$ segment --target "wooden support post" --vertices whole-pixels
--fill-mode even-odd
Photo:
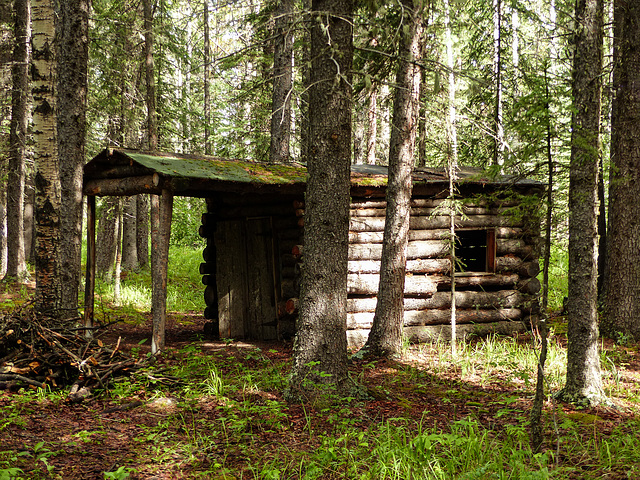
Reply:
[[[96,221],[96,203],[95,196],[87,196],[87,240],[85,286],[84,315],[83,322],[85,329],[85,337],[89,338],[93,337],[94,303],[96,265],[96,237],[95,233]]]
[[[163,189],[161,195],[151,195],[151,229],[152,253],[151,257],[152,279],[152,307],[153,327],[151,351],[154,355],[164,351],[165,344],[166,307],[169,245],[173,202],[173,195],[171,191]]]

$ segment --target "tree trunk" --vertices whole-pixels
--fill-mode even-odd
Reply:
[[[545,239],[543,265],[543,281],[542,308],[545,315],[547,314],[549,286],[549,275],[551,252],[551,240],[554,203],[553,199],[554,169],[555,169],[552,152],[552,119],[550,107],[550,99],[549,78],[545,69],[545,85],[546,99],[545,103],[546,111],[546,144],[547,166],[547,203],[546,208]]]
[[[294,398],[307,393],[314,396],[326,391],[318,384],[329,384],[336,388],[337,395],[345,393],[347,385],[346,293],[350,186],[352,91],[351,86],[351,72],[353,56],[353,37],[352,18],[354,6],[352,0],[313,0],[311,43],[310,136],[310,155],[308,159],[308,177],[305,206],[305,226],[304,231],[305,261],[302,273],[302,288],[292,371],[289,387],[289,396]]]
[[[354,107],[353,130],[353,164],[363,164],[364,160],[366,140],[365,139],[366,109],[360,104],[356,103]]]
[[[597,295],[597,192],[598,158],[600,147],[599,133],[601,108],[603,33],[603,0],[578,0],[576,7],[575,52],[573,62],[573,80],[574,112],[572,118],[572,127],[569,202],[569,266],[567,370],[565,387],[558,395],[562,400],[572,402],[584,402],[594,405],[607,401],[602,386],[598,341]]]
[[[123,198],[123,224],[122,247],[122,267],[126,270],[133,270],[138,267],[137,250],[137,220],[136,216],[137,212],[136,200],[136,196]]]
[[[204,68],[203,88],[204,90],[204,103],[203,107],[204,113],[204,139],[205,155],[212,155],[211,134],[211,112],[210,89],[211,54],[210,43],[209,10],[209,0],[204,0],[203,5],[203,16],[204,38],[203,52]]]
[[[118,197],[105,197],[101,208],[98,215],[99,220],[97,230],[96,253],[96,273],[109,283],[112,279],[114,269],[117,231],[117,207]]]
[[[271,121],[271,134],[270,161],[277,163],[290,163],[291,100],[293,84],[293,37],[292,32],[293,0],[277,0],[277,7],[274,13],[275,17],[273,83]]]
[[[27,173],[25,188],[24,213],[23,215],[24,229],[24,234],[25,256],[26,260],[33,265],[35,261],[35,192],[34,175],[32,171]]]
[[[34,153],[36,168],[35,184],[36,188],[36,283],[35,306],[36,310],[56,318],[60,313],[61,283],[57,264],[59,241],[60,215],[60,184],[56,138],[56,125],[54,87],[55,56],[54,45],[54,14],[52,0],[32,0],[32,87],[34,107],[33,115]]]
[[[420,53],[420,43],[422,35],[422,13],[413,0],[402,0],[403,10],[407,15],[402,23],[409,26],[408,31],[403,30],[401,35],[400,62],[397,75],[390,146],[388,177],[386,219],[383,239],[378,301],[371,331],[364,349],[368,354],[376,356],[392,356],[400,354],[402,343],[402,330],[404,309],[403,305],[412,184],[415,144],[419,114],[419,97],[421,70],[417,63]]]
[[[147,108],[147,129],[148,147],[149,151],[153,151],[157,150],[158,144],[158,131],[156,101],[156,87],[154,73],[154,63],[153,48],[154,44],[152,0],[143,0],[144,26],[144,44],[146,91],[145,100]]]
[[[88,37],[89,0],[68,0],[56,2],[57,105],[57,132],[59,161],[59,171],[61,187],[60,238],[58,257],[61,280],[61,307],[66,317],[74,317],[78,316],[78,300],[81,272],[81,254],[83,207],[82,200],[83,168],[85,160],[86,108],[87,97]]]
[[[29,81],[28,75],[30,34],[30,0],[14,0],[14,12],[15,18],[14,29],[15,43],[13,55],[12,78],[13,87],[12,94],[12,108],[9,143],[10,152],[7,185],[7,243],[13,247],[7,250],[7,276],[21,282],[28,280],[28,273],[25,258],[24,225],[24,208],[26,169],[26,144],[28,123]]]
[[[136,216],[137,220],[136,227],[136,238],[137,252],[136,257],[140,268],[146,268],[149,263],[149,195],[142,194],[137,196],[136,201]]]
[[[502,11],[502,0],[493,0],[493,31],[494,53],[493,69],[494,77],[495,98],[494,121],[495,134],[494,145],[494,165],[504,165],[504,129],[503,125],[502,74],[502,39],[501,35]]]
[[[120,302],[121,282],[122,252],[123,224],[123,205],[124,201],[122,197],[118,197],[116,207],[116,222],[115,255],[114,278],[113,301],[117,306]]]
[[[311,42],[310,35],[311,5],[311,0],[302,0],[304,23],[305,27],[302,34],[303,40],[301,59],[301,63],[303,91],[300,100],[301,104],[300,133],[300,162],[307,163],[309,157],[310,141],[309,94],[311,83],[311,56],[310,46]]]
[[[608,255],[604,304],[603,331],[610,336],[630,336],[640,340],[640,287],[638,280],[640,273],[640,225],[638,221],[640,214],[640,133],[640,105],[638,97],[638,87],[640,83],[640,6],[635,2],[615,1],[614,6],[614,105],[612,119],[611,165],[609,199],[609,226]]]
[[[370,89],[368,96],[369,100],[368,105],[368,113],[367,117],[368,123],[366,147],[366,158],[365,163],[371,165],[376,165],[377,128],[377,96],[378,90],[375,84],[373,84]]]
[[[4,187],[0,192],[0,276],[4,276],[7,270],[8,243],[7,240],[7,221],[6,198],[6,193]]]

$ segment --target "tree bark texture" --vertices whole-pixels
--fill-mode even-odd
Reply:
[[[37,311],[56,317],[60,314],[60,297],[61,283],[57,264],[60,228],[60,185],[56,137],[55,90],[54,12],[52,0],[32,0],[32,90],[34,106],[33,116],[34,150],[36,169],[35,183],[36,189],[36,283],[35,306]]]
[[[210,35],[209,16],[209,0],[203,0],[203,26],[204,30],[203,59],[204,63],[203,68],[203,77],[204,103],[203,107],[204,119],[204,135],[205,155],[212,155],[211,132],[211,116],[210,83],[211,60]]]
[[[136,219],[137,217],[136,230],[137,261],[140,268],[146,268],[149,263],[149,196],[142,194],[136,196]]]
[[[292,397],[305,392],[318,395],[317,383],[333,384],[341,394],[346,386],[347,367],[346,309],[347,291],[346,287],[348,244],[351,146],[351,115],[352,105],[351,72],[353,56],[353,37],[352,18],[354,6],[352,0],[314,0],[312,4],[310,118],[310,149],[308,161],[308,177],[305,203],[306,213],[304,233],[305,261],[302,273],[301,302],[294,353],[290,390]]]
[[[30,0],[14,0],[14,39],[15,43],[13,55],[12,76],[12,107],[9,144],[10,151],[7,184],[7,243],[12,246],[7,251],[7,276],[24,282],[28,277],[25,255],[24,226],[24,209],[26,170],[26,162],[25,157],[27,148],[26,143],[28,123],[29,83],[28,72],[29,64],[30,24]]]
[[[110,282],[114,271],[117,229],[118,229],[117,206],[118,199],[114,197],[105,197],[102,205],[98,213],[97,239],[96,248],[96,273],[106,281]]]
[[[293,84],[293,44],[292,23],[294,0],[277,0],[277,7],[274,13],[275,17],[274,48],[273,83],[271,121],[271,134],[270,161],[277,163],[288,163],[290,158],[291,103]]]
[[[0,192],[0,276],[4,276],[7,270],[7,257],[8,253],[7,242],[7,221],[6,198],[6,193],[3,188]]]
[[[607,270],[605,284],[603,330],[609,337],[630,336],[636,340],[640,339],[640,250],[640,147],[640,5],[636,2],[615,1],[614,6],[614,114],[612,120],[611,168],[609,194],[609,228]]]
[[[419,95],[421,70],[416,62],[419,58],[422,32],[421,12],[412,0],[403,0],[403,27],[401,35],[400,62],[397,73],[389,158],[388,181],[386,193],[387,208],[382,248],[378,301],[371,331],[365,348],[368,354],[376,356],[387,356],[399,354],[402,346],[403,309],[403,300],[410,212],[410,203],[412,192],[412,176],[419,109]]]
[[[605,401],[601,378],[598,344],[597,291],[597,186],[602,82],[601,78],[603,46],[603,0],[578,0],[576,7],[575,49],[573,63],[573,82],[574,110],[572,125],[569,200],[569,264],[567,372],[565,388],[560,392],[560,398],[567,401],[597,404]]]
[[[502,4],[502,0],[493,0],[493,18],[494,64],[493,69],[496,95],[495,99],[494,120],[495,129],[494,150],[494,165],[503,165],[504,161],[504,128],[503,124],[502,73]]]
[[[122,267],[126,270],[132,270],[138,267],[137,250],[137,220],[136,216],[137,212],[136,200],[136,196],[123,198],[123,222]]]
[[[146,92],[145,96],[145,100],[147,108],[147,128],[148,148],[151,152],[157,150],[158,142],[158,131],[157,118],[155,72],[153,47],[154,49],[153,15],[152,0],[143,0],[144,28],[144,51]]]
[[[377,128],[377,117],[378,119],[377,110],[378,110],[377,103],[377,98],[378,90],[376,84],[372,85],[368,94],[369,99],[367,113],[367,124],[366,149],[365,164],[376,165]]]
[[[81,269],[81,255],[83,208],[82,201],[83,168],[85,160],[86,115],[88,70],[89,0],[57,0],[56,5],[57,105],[57,132],[61,193],[60,236],[61,240],[58,257],[61,280],[61,307],[65,315],[71,317],[77,316]]]

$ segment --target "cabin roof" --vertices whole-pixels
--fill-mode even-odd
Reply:
[[[151,153],[131,150],[110,148],[102,151],[84,166],[85,195],[118,195],[112,189],[106,188],[106,182],[120,182],[122,195],[131,195],[137,193],[158,193],[164,188],[171,188],[177,195],[194,196],[205,196],[212,191],[236,191],[242,193],[252,191],[275,191],[297,193],[305,190],[307,171],[305,165],[297,163],[286,165],[224,159],[202,155],[188,155],[172,153]],[[475,184],[484,186],[541,187],[541,183],[533,180],[502,176],[495,178],[488,178],[481,169],[463,167],[459,172],[459,183]],[[369,189],[384,188],[387,182],[387,167],[376,165],[351,165],[351,188]],[[449,182],[444,169],[426,168],[415,168],[413,176],[414,188],[418,185],[441,185]],[[131,179],[149,179],[132,183]]]

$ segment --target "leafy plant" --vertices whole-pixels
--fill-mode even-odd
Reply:
[[[121,466],[117,470],[110,472],[104,472],[104,480],[123,480],[128,479],[131,475],[131,473],[135,473],[137,469]]]

